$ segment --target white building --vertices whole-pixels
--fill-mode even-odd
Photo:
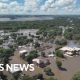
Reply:
[[[62,48],[59,49],[64,52],[64,55],[68,56],[72,56],[73,55],[73,51],[77,51],[76,52],[80,51],[80,48],[76,47],[68,47],[66,46]]]
[[[56,55],[52,54],[49,54],[48,57],[54,57]]]
[[[23,50],[19,51],[19,54],[21,55],[28,52],[27,50]]]
[[[34,64],[35,63],[40,64],[40,59],[36,58],[32,60]]]

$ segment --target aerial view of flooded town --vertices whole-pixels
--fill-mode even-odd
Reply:
[[[0,80],[80,80],[80,0],[0,0]]]
[[[1,80],[80,80],[80,59],[80,16],[74,16],[76,15],[72,16],[49,16],[54,18],[50,20],[40,20],[42,19],[35,21],[37,20],[29,21],[1,21],[0,24],[0,64],[4,64],[4,69],[6,65],[7,64],[34,64],[35,69],[33,72],[29,71],[22,71],[19,69],[16,71],[5,71],[5,70],[0,72],[0,76]]]

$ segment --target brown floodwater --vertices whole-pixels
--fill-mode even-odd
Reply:
[[[55,77],[59,80],[71,80],[71,79],[75,73],[79,72],[80,70],[80,61],[79,63],[80,59],[80,56],[76,56],[74,57],[69,57],[66,59],[62,60],[63,65],[62,66],[62,70],[59,70],[56,65],[55,60],[56,59],[50,58],[49,57],[51,64],[50,66],[52,70],[55,75]],[[19,57],[19,53],[17,52],[16,51],[14,56],[13,56],[11,61],[9,62],[12,63],[25,64],[27,64],[27,62],[23,60]],[[44,77],[46,77],[47,79],[48,76],[44,74],[43,69],[39,68],[35,66],[35,71],[33,72],[28,72],[30,71],[26,72],[24,71],[23,73],[27,75],[33,76],[34,75],[38,73],[43,73]]]
[[[52,69],[55,74],[55,75],[58,79],[59,80],[71,80],[75,73],[76,73],[80,71],[80,62],[79,62],[80,60],[80,56],[75,56],[77,57],[69,57],[61,62],[63,63],[62,67],[62,70],[59,70],[56,65],[54,60],[53,63],[50,65]]]

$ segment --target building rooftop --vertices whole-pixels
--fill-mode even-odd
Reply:
[[[18,52],[21,54],[23,54],[27,52],[27,50],[22,50]]]

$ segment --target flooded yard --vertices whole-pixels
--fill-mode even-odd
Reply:
[[[40,42],[42,46],[38,47],[40,48],[39,49],[41,48],[39,47],[41,47],[42,50],[43,49],[43,53],[44,52],[47,54],[45,55],[49,57],[46,58],[50,61],[51,64],[47,66],[50,67],[52,71],[54,74],[54,76],[51,77],[56,77],[58,80],[71,80],[71,79],[74,75],[76,73],[80,71],[80,61],[79,63],[80,59],[80,56],[68,57],[65,59],[61,59],[62,61],[62,66],[61,70],[59,69],[58,68],[56,64],[56,58],[52,57],[50,57],[48,56],[51,51],[52,55],[55,50],[56,46],[56,44],[52,43],[54,44],[50,43],[37,40],[39,41],[37,42]],[[25,45],[25,48],[21,49],[21,48],[17,50],[14,52],[14,56],[11,56],[10,59],[9,63],[12,64],[26,64],[27,65],[28,64],[27,61],[26,61],[20,57],[19,51],[25,49],[29,52],[33,50],[37,50],[36,48],[33,48],[33,46],[30,47],[30,45],[28,46],[29,45]],[[47,78],[52,76],[50,76],[46,75],[44,71],[44,68],[41,68],[36,65],[35,66],[35,71],[32,72],[28,71],[27,72],[25,71],[22,72],[23,74],[33,76],[39,73],[43,74],[44,78]],[[27,29],[23,30],[18,30],[17,34],[18,33],[24,33],[22,34],[29,37],[29,34],[35,35],[36,37],[36,34],[38,30],[39,29]],[[65,46],[73,47],[71,48],[78,47],[80,48],[80,45],[76,43],[73,41],[68,41],[68,44]],[[10,75],[11,76],[13,75],[9,72],[8,74],[8,72],[4,72],[10,79]],[[38,49],[38,51],[42,52],[42,51]],[[45,58],[42,59],[45,60]]]
[[[80,64],[79,59],[80,61],[80,56],[77,56],[73,57],[69,58],[71,57],[67,57],[67,58],[62,60],[62,64],[63,64],[62,66],[62,70],[59,70],[56,65],[55,61],[57,61],[53,58],[47,58],[49,59],[51,64],[48,66],[51,67],[52,70],[55,75],[55,77],[59,80],[71,80],[71,79],[76,72],[80,71]],[[20,57],[19,53],[18,52],[17,50],[12,58],[11,56],[12,61],[11,59],[10,63],[13,64],[11,63],[16,64],[14,63],[22,64],[26,64],[28,63],[21,58]],[[34,72],[26,71],[28,72],[23,71],[24,74],[32,76],[36,74],[41,73],[45,76],[44,77],[48,78],[50,76],[45,75],[44,70],[43,68],[40,68],[35,65],[35,71]]]
[[[69,57],[66,59],[62,61],[62,65],[63,63],[62,68],[64,69],[60,70],[58,69],[54,60],[53,61],[51,65],[50,65],[52,69],[55,74],[55,76],[56,76],[58,80],[71,80],[71,79],[74,75],[76,73],[80,71],[80,66],[79,59],[80,61],[80,56],[76,56],[76,57],[69,58]]]

